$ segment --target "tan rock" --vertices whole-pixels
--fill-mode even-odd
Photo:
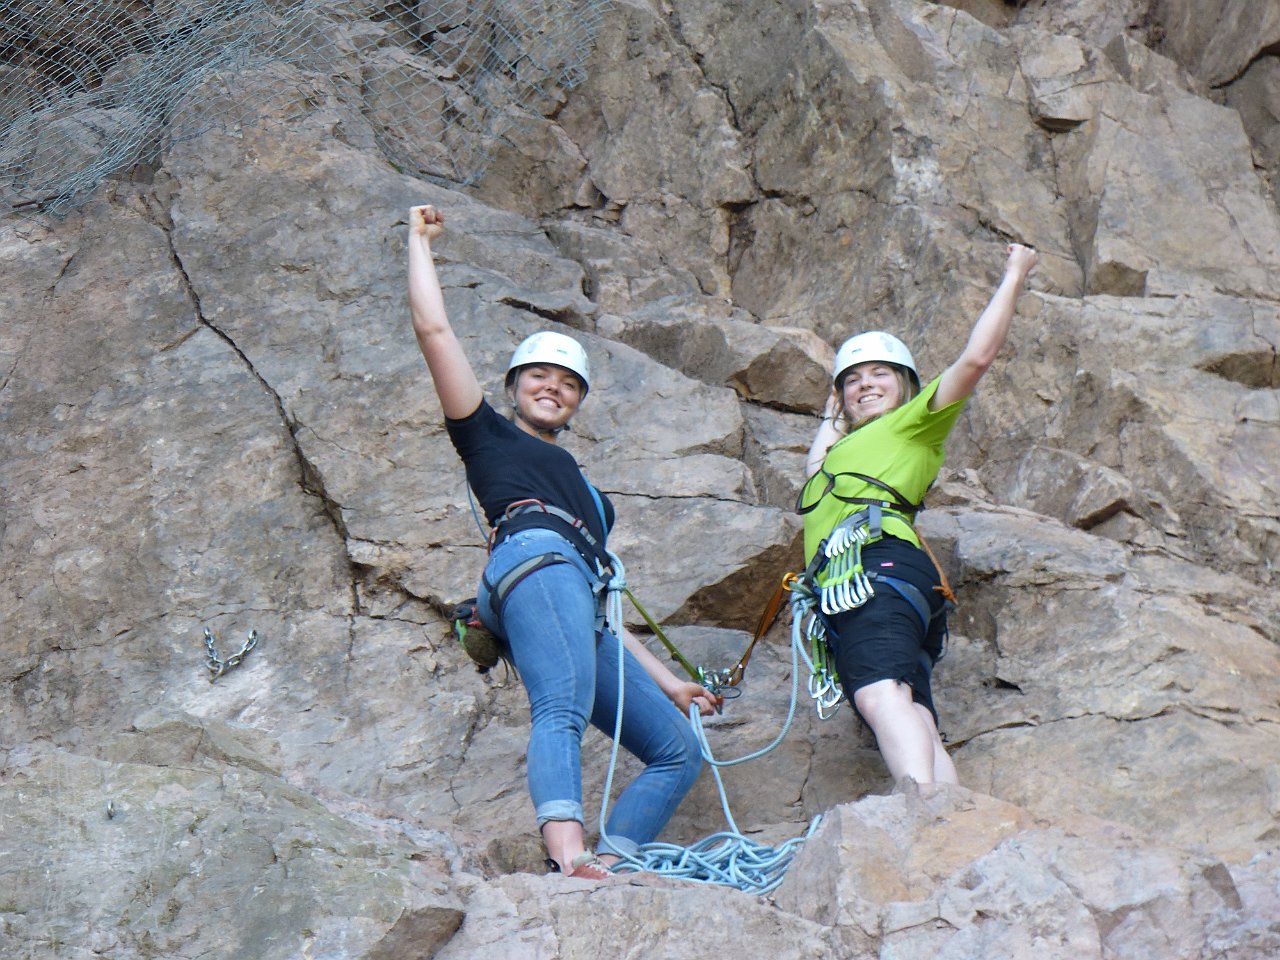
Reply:
[[[1266,139],[1267,57],[1212,100],[1206,42],[1237,72],[1269,43],[1267,22],[1225,0],[1219,13],[1148,49],[1185,7],[1084,0],[1006,10],[897,0],[746,2],[614,9],[588,85],[538,104],[542,117],[510,134],[487,179],[463,192],[403,177],[385,161],[387,23],[352,7],[323,29],[337,54],[325,76],[282,63],[205,79],[182,123],[261,113],[262,125],[224,126],[163,153],[65,219],[11,216],[0,223],[0,661],[9,699],[0,716],[0,785],[15,833],[3,955],[212,955],[232,941],[218,916],[240,916],[232,952],[248,956],[563,955],[706,953],[699,923],[780,956],[1218,956],[1262,960],[1280,951],[1276,898],[1276,557],[1280,459],[1276,211],[1258,159]],[[837,340],[882,325],[908,338],[927,377],[953,361],[998,277],[1005,242],[1032,240],[1043,255],[1002,352],[948,440],[948,465],[920,522],[959,592],[949,652],[933,676],[941,724],[967,790],[894,794],[873,740],[848,710],[817,720],[783,620],[758,646],[740,696],[706,724],[717,759],[773,751],[722,771],[734,820],[753,837],[778,844],[835,807],[772,901],[652,879],[594,888],[545,877],[525,784],[526,695],[502,667],[478,676],[442,616],[475,590],[484,544],[403,307],[405,209],[425,200],[445,209],[448,231],[437,247],[450,317],[496,405],[509,352],[528,331],[561,324],[588,345],[599,380],[565,444],[620,508],[615,545],[639,594],[700,667],[731,668],[779,576],[801,562],[792,502]],[[725,826],[720,796],[708,772],[663,835],[688,844]],[[595,731],[584,742],[584,799],[592,820],[602,800],[611,744]],[[256,629],[257,646],[211,684],[203,627],[226,658]],[[463,108],[469,93],[428,72],[415,106],[440,87]],[[441,142],[401,141],[444,164]],[[461,45],[466,18],[435,39]]]
[[[912,790],[836,808],[807,842],[776,897],[779,906],[834,928],[846,955],[857,955],[882,945],[912,956],[995,952],[1004,957],[1086,957],[1171,951],[1193,954],[1220,935],[1197,909],[1237,915],[1243,903],[1228,868],[1209,857],[1191,862],[1132,833],[1095,820],[1033,821],[1022,810],[954,787],[931,792]],[[1098,857],[1100,844],[1118,858]]]
[[[1253,145],[1255,163],[1274,174],[1280,167],[1280,135],[1276,132],[1280,127],[1280,58],[1270,57],[1258,60],[1236,81],[1227,88],[1227,104],[1240,112],[1243,123]]]
[[[413,929],[416,950],[434,951],[450,939],[465,917],[460,903],[432,855],[420,848],[422,837],[376,836],[276,778],[239,766],[206,761],[179,765],[109,764],[70,752],[9,758],[10,781],[1,786],[12,829],[27,838],[23,853],[5,858],[13,884],[8,895],[13,919],[4,933],[6,949],[36,949],[50,956],[70,956],[84,944],[97,949],[174,956],[192,952],[230,952],[267,958],[350,951],[349,943],[361,943],[358,956],[387,957],[379,945],[403,942],[406,926]],[[239,919],[231,925],[215,918],[233,914]],[[61,919],[72,914],[77,918],[72,926]]]
[[[600,33],[595,61],[599,66],[559,119],[589,161],[593,186],[616,207],[627,233],[652,243],[660,258],[694,273],[704,293],[727,296],[729,282],[722,263],[728,246],[730,221],[724,207],[751,199],[755,192],[748,166],[750,160],[723,92],[708,81],[680,37],[650,9],[638,4],[623,4],[613,27]],[[636,100],[631,92],[642,87],[662,94]]]
[[[661,362],[712,384],[732,386],[743,399],[780,409],[809,412],[826,397],[834,350],[809,330],[753,323],[740,312],[726,314],[712,305],[672,299],[655,302],[624,317],[605,316],[599,319],[596,330],[602,335],[633,345]]]
[[[1030,105],[1040,124],[1050,130],[1066,130],[1096,117],[1102,106],[1107,84],[1119,79],[1112,65],[1095,50],[1068,36],[1047,36],[1034,31],[1020,34],[1022,55],[1020,59],[1020,66],[1028,85]]]
[[[1261,52],[1273,47],[1280,38],[1280,12],[1273,5],[1252,3],[1247,0],[1212,0],[1208,4],[1179,0],[1160,4],[1153,12],[1163,34],[1163,48],[1211,86],[1220,86],[1238,77]]]

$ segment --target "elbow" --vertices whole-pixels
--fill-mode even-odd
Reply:
[[[993,364],[997,354],[993,351],[992,353],[976,359],[971,365],[973,374],[975,379],[979,379],[985,375]]]
[[[424,342],[444,331],[445,325],[434,318],[426,311],[411,306],[410,312],[413,330],[418,339]]]
[[[997,347],[975,350],[966,353],[961,362],[964,369],[965,377],[975,383],[985,375],[995,361],[999,348]]]

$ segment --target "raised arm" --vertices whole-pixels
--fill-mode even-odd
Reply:
[[[431,251],[431,241],[443,232],[443,215],[430,205],[410,208],[408,284],[410,312],[417,341],[427,364],[445,416],[451,419],[462,419],[473,413],[481,404],[483,392],[472,368],[448,321]]]
[[[834,387],[828,396],[819,425],[806,458],[805,471],[806,480],[814,475],[821,467],[830,448],[847,433],[847,424],[844,419],[842,399]]]
[[[939,409],[970,395],[978,382],[988,369],[1006,340],[1018,298],[1028,275],[1037,263],[1039,257],[1033,248],[1019,244],[1010,244],[1007,249],[1007,257],[1004,275],[991,300],[976,322],[963,352],[943,374],[938,387],[930,401],[930,409]]]

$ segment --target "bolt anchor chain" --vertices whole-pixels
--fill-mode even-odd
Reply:
[[[231,655],[224,660],[220,659],[217,653],[215,636],[210,628],[206,627],[203,632],[205,645],[207,653],[206,664],[210,672],[210,683],[214,683],[226,672],[240,665],[244,659],[255,647],[259,638],[257,630],[250,630],[246,640],[239,651]]]

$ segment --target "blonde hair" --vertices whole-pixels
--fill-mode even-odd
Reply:
[[[901,401],[898,406],[905,404],[915,397],[919,392],[918,381],[905,366],[893,364],[894,369],[900,388]]]

